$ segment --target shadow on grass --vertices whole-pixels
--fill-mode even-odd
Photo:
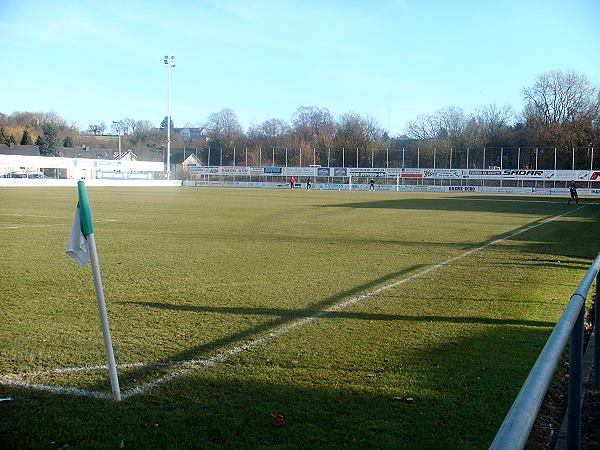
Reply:
[[[331,311],[319,318],[325,319],[337,319],[341,318],[357,320],[382,321],[440,322],[447,323],[503,325],[512,325],[546,327],[551,327],[556,325],[552,322],[512,319],[499,319],[480,317],[466,317],[430,316],[426,315],[420,316],[355,312],[339,311]],[[221,307],[176,305],[163,303],[131,302],[124,302],[133,305],[179,311],[188,311],[198,313],[217,313],[221,314],[252,315],[279,316],[283,319],[292,320],[307,317],[319,312],[313,309],[295,310],[272,308],[240,307]]]
[[[393,272],[366,283],[333,295],[302,310],[289,311],[285,314],[270,314],[279,317],[256,326],[247,328],[231,335],[195,346],[175,354],[166,360],[161,360],[140,369],[130,369],[123,373],[120,378],[124,385],[131,381],[135,381],[142,376],[146,377],[149,373],[149,367],[159,367],[173,363],[199,359],[216,351],[221,350],[232,344],[245,342],[271,331],[275,330],[300,318],[313,316],[343,301],[365,293],[377,287],[388,284],[420,269],[423,265],[413,265],[402,270]],[[148,307],[156,307],[155,305],[142,302],[125,302],[135,304],[144,305]],[[106,386],[97,385],[88,387],[92,389],[102,389]],[[184,311],[186,306],[180,306]],[[264,312],[265,316],[267,312],[265,308]]]
[[[467,195],[455,196],[450,195],[442,197],[430,198],[425,197],[392,199],[324,205],[323,208],[346,208],[389,209],[429,210],[440,211],[460,211],[520,214],[545,215],[566,211],[568,206],[565,201],[556,199],[521,197],[511,196],[507,197],[489,196],[473,196]]]
[[[394,336],[395,342],[383,365],[376,371],[367,364],[349,370],[342,355],[340,360],[332,363],[325,356],[305,362],[302,366],[287,366],[250,360],[244,365],[225,365],[191,373],[147,393],[119,403],[4,387],[0,386],[1,395],[12,395],[14,401],[0,403],[0,438],[3,448],[78,448],[118,448],[122,440],[126,448],[237,448],[341,448],[448,449],[487,448],[490,443],[549,331],[525,326],[499,325],[483,325],[467,338],[459,339],[454,336],[451,343],[404,349],[402,333]],[[268,412],[277,410],[286,419],[283,427],[273,427]],[[369,347],[384,345],[379,341],[371,341]]]
[[[563,269],[587,271],[590,265],[589,260],[585,259],[581,261],[564,261],[552,259],[547,259],[541,258],[539,259],[533,258],[528,260],[510,261],[495,261],[490,265],[497,266],[519,267],[528,270],[532,267],[542,267],[554,269]]]
[[[550,217],[571,211],[576,207],[572,205],[568,206],[564,200],[559,198],[482,195],[473,196],[467,195],[451,196],[428,198],[415,197],[323,205],[322,208],[341,208],[378,209],[481,212],[490,213],[535,215],[544,217],[533,221],[523,227],[533,227]],[[585,207],[575,213],[553,221],[540,227],[525,231],[512,238],[508,238],[501,245],[505,248],[509,246],[509,241],[516,241],[520,243],[515,250],[538,254],[549,254],[593,259],[600,248],[600,235],[596,229],[600,220],[600,203],[584,203]],[[491,241],[504,237],[500,235],[489,240]],[[518,230],[513,230],[503,235],[509,235]],[[465,245],[465,249],[476,245],[471,246]]]

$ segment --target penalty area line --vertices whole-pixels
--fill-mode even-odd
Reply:
[[[181,366],[177,370],[149,382],[137,386],[122,393],[123,400],[139,395],[188,373],[225,362],[234,356],[268,342],[293,330],[311,323],[316,319],[324,317],[330,313],[336,312],[428,274],[453,262],[477,252],[568,215],[573,214],[591,204],[586,204],[561,214],[544,219],[532,225],[525,226],[515,232],[499,238],[433,265],[414,274],[334,305],[324,310],[286,325],[270,333],[223,351],[211,357],[203,359],[169,363],[142,363],[120,364],[116,367],[120,369],[156,366]],[[106,365],[95,366],[62,368],[43,371],[0,375],[0,384],[38,389],[58,393],[67,393],[81,396],[101,398],[112,398],[112,394],[76,388],[69,388],[30,383],[17,378],[106,369]]]

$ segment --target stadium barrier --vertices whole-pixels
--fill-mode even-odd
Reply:
[[[99,179],[87,179],[85,181],[87,186],[107,186],[130,187],[165,187],[182,186],[182,180],[121,180]],[[42,179],[0,178],[0,187],[76,187],[79,179],[58,179],[46,178]]]
[[[592,382],[595,389],[600,388],[600,336],[598,332],[600,309],[599,303],[600,277],[600,252],[572,296],[535,363],[489,448],[495,450],[501,449],[506,450],[522,449],[525,445],[546,393],[549,387],[568,340],[570,336],[569,363],[569,375],[567,417],[567,449],[579,449],[581,438],[581,411],[583,400],[583,386],[585,382],[583,371],[583,353],[585,300],[595,278],[596,282],[594,337],[594,356]]]
[[[563,188],[510,187],[486,186],[446,186],[421,184],[409,185],[375,184],[375,190],[379,191],[400,192],[437,192],[460,193],[471,193],[545,195],[554,195],[569,196],[569,189]],[[205,180],[182,180],[183,187],[215,187],[248,188],[280,188],[289,189],[289,183],[284,181],[239,181],[232,179],[207,179]],[[319,182],[312,182],[312,189],[331,190],[355,190],[359,191],[369,190],[369,183],[358,184]],[[588,196],[600,196],[600,189],[578,188],[578,194]],[[306,189],[306,182],[296,183],[296,188]]]

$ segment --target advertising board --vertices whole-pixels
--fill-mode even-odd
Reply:
[[[477,188],[473,186],[449,186],[448,189],[449,192],[476,192]]]
[[[448,179],[455,178],[460,179],[462,176],[462,170],[458,169],[423,169],[423,178],[440,179]]]
[[[483,169],[479,170],[475,169],[469,169],[467,170],[462,170],[462,177],[465,179],[500,179],[502,174],[501,170],[487,170]]]
[[[321,168],[317,168],[317,176],[320,177],[329,177],[330,175],[330,168],[328,167],[319,167]]]

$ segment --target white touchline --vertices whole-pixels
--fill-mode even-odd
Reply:
[[[12,225],[0,226],[0,229],[13,229],[30,228],[34,228],[55,227],[63,227],[64,229],[64,224],[32,224],[30,225]]]
[[[324,310],[286,325],[268,334],[246,342],[205,359],[168,363],[134,363],[117,365],[118,369],[154,366],[172,366],[181,368],[147,383],[142,384],[122,393],[121,398],[124,400],[145,392],[192,371],[222,363],[236,355],[270,341],[294,329],[305,325],[332,312],[340,311],[354,304],[375,296],[383,292],[411,281],[458,260],[496,244],[575,212],[590,205],[586,204],[561,214],[540,221],[532,225],[525,226],[511,234],[487,243],[479,247],[471,249],[461,254],[429,267],[414,274],[332,306]],[[68,393],[80,396],[103,398],[112,398],[111,394],[98,391],[39,384],[33,384],[22,380],[24,378],[44,375],[107,369],[107,365],[96,365],[96,366],[61,368],[43,371],[8,374],[0,376],[0,384],[24,387],[58,393]]]
[[[45,215],[27,214],[7,213],[0,213],[0,216],[21,217],[27,217],[46,218],[59,219],[63,220],[67,220],[70,218],[66,217],[51,216]]]
[[[13,225],[0,225],[0,229],[12,229],[33,228],[56,227],[65,227],[65,223],[57,223],[53,224],[35,224]],[[117,222],[117,219],[100,219],[94,221],[94,223],[111,222]],[[41,217],[46,217],[44,216],[38,216]]]

